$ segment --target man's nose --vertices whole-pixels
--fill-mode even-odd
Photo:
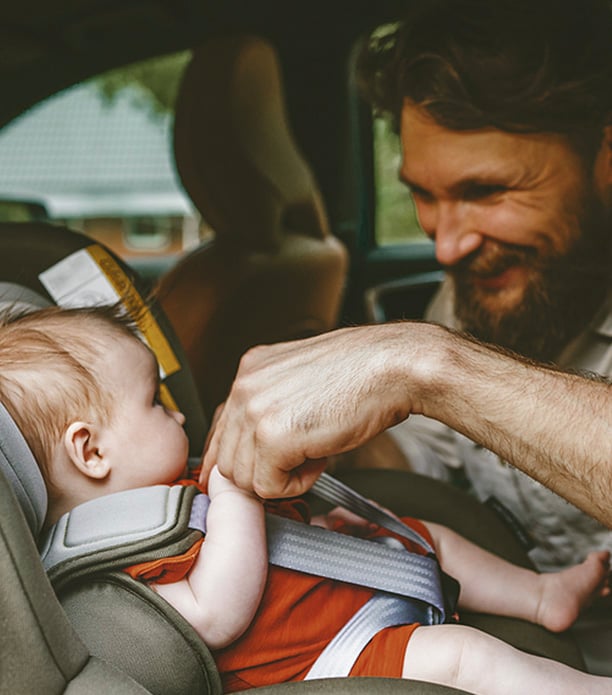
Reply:
[[[477,249],[483,241],[483,236],[472,227],[467,207],[460,201],[437,201],[422,205],[417,205],[419,219],[424,231],[435,242],[435,251],[437,260],[444,266],[452,266]]]

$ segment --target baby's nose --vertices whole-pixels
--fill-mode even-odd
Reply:
[[[180,411],[176,410],[172,410],[170,411],[169,411],[176,421],[182,426],[183,426],[186,420],[185,415]]]

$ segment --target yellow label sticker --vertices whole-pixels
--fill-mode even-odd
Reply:
[[[96,243],[71,254],[40,274],[39,279],[58,305],[66,307],[91,306],[122,302],[131,318],[135,323],[142,337],[154,353],[159,363],[161,377],[164,378],[180,370],[180,364],[173,350],[150,310],[126,274],[108,251]]]
[[[155,355],[165,376],[169,376],[180,369],[180,364],[160,327],[140,295],[126,274],[107,251],[98,245],[92,245],[86,249],[98,265],[117,293],[119,297]]]
[[[167,409],[179,412],[179,408],[170,391],[166,385],[162,383],[159,388],[159,393],[160,399],[162,403]]]

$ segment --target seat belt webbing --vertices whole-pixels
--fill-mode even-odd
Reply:
[[[429,553],[433,553],[434,549],[425,538],[391,514],[366,498],[339,480],[326,473],[322,473],[310,490],[322,499],[333,504],[341,506],[372,522],[416,543]]]
[[[374,636],[385,628],[401,625],[408,625],[414,623],[429,624],[429,607],[415,601],[410,601],[384,593],[377,593],[351,618],[327,645],[306,675],[305,680],[324,678],[344,677],[348,676],[359,655]]]
[[[383,629],[399,625],[417,623],[429,625],[445,621],[445,597],[443,592],[441,571],[430,544],[418,533],[338,480],[324,472],[311,490],[322,499],[348,509],[369,520],[419,545],[434,557],[426,557],[415,554],[402,547],[399,551],[384,545],[385,541],[393,541],[399,545],[398,539],[378,538],[369,541],[331,532],[321,528],[296,523],[286,519],[267,516],[268,547],[271,563],[375,588],[402,594],[377,593],[344,625],[319,656],[306,676],[306,680],[348,676],[357,659],[370,640]],[[279,533],[275,534],[275,526],[279,527]]]
[[[443,622],[445,618],[444,600],[438,563],[434,558],[415,554],[403,549],[399,551],[381,543],[354,537],[273,515],[266,515],[268,542],[269,562],[278,566],[371,588],[419,600],[434,607],[439,615],[434,618],[434,622]]]

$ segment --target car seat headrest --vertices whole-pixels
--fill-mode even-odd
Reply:
[[[321,197],[310,169],[299,152],[290,129],[284,103],[280,69],[275,51],[268,42],[253,36],[215,37],[194,51],[192,60],[184,74],[175,109],[174,147],[177,171],[187,192],[205,220],[212,226],[219,242],[228,242],[253,250],[269,251],[276,248],[285,233],[295,233],[320,238],[330,233]]]
[[[6,312],[11,313],[15,312],[20,313],[24,313],[47,307],[53,305],[48,300],[29,288],[12,282],[0,282],[0,313]]]
[[[40,532],[47,512],[47,496],[45,484],[39,468],[31,451],[20,430],[4,406],[0,402],[0,469],[6,476],[14,491],[31,530],[36,538]],[[50,302],[39,294],[24,286],[11,282],[0,282],[0,314],[24,313],[50,306]]]
[[[0,402],[0,469],[11,485],[13,489],[35,539],[39,535],[46,517],[48,500],[45,484],[40,470],[32,453],[20,430],[4,406]]]

